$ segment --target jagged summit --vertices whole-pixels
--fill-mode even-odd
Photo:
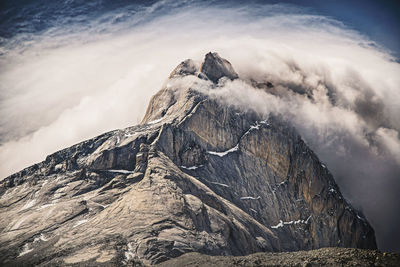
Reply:
[[[291,126],[274,117],[264,118],[253,112],[240,110],[223,104],[189,88],[179,91],[168,83],[152,99],[141,125],[110,132],[49,155],[46,160],[4,179],[0,184],[0,265],[46,265],[81,264],[87,266],[130,264],[137,260],[152,264],[164,261],[189,252],[198,252],[214,255],[243,255],[263,251],[293,251],[335,246],[366,248],[376,248],[374,232],[364,216],[352,208],[343,197],[331,174]],[[181,63],[171,75],[170,81],[189,75],[204,82],[197,74],[201,70],[211,80],[217,81],[222,75],[232,79],[237,76],[229,62],[214,54],[208,54],[199,70],[190,59]]]
[[[163,118],[175,118],[179,114],[185,114],[185,111],[181,110],[183,103],[186,103],[186,107],[195,99],[197,101],[204,98],[204,96],[188,87],[183,89],[184,93],[182,94],[177,94],[174,90],[177,88],[172,88],[168,82],[167,85],[153,96],[149,104],[145,115],[141,123],[146,123]],[[179,64],[171,73],[168,80],[178,79],[190,75],[197,77],[204,80],[209,80],[216,85],[219,79],[223,77],[230,79],[237,79],[238,76],[229,61],[219,56],[218,53],[212,53],[210,52],[205,55],[204,61],[200,65],[191,59],[187,59]],[[176,104],[177,101],[181,103]]]
[[[229,61],[220,57],[217,53],[213,53],[209,52],[210,53],[206,54],[205,59],[200,69],[200,71],[206,75],[209,79],[215,83],[217,83],[220,78],[225,77],[226,77],[233,80],[234,79],[239,78],[237,74],[234,70],[232,66]]]
[[[220,78],[226,77],[232,80],[238,78],[238,75],[233,68],[229,61],[219,56],[218,53],[212,53],[210,52],[204,56],[206,57],[199,68],[192,59],[188,59],[180,63],[174,70],[171,74],[169,78],[174,78],[187,75],[196,75],[201,78],[208,79],[214,83],[217,83]]]

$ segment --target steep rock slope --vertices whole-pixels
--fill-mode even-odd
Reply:
[[[244,111],[222,104],[191,88],[179,89],[169,83],[152,98],[142,123],[137,126],[110,132],[50,155],[43,161],[9,177],[0,182],[0,261],[4,264],[83,264],[92,265],[129,263],[138,260],[152,265],[193,251],[213,255],[243,255],[264,251],[286,251],[305,250],[329,246],[376,248],[374,232],[364,217],[352,208],[342,196],[331,174],[293,129],[280,119],[272,116],[265,118],[251,111]],[[190,60],[183,61],[171,74],[170,81],[190,77],[196,79],[209,80],[210,86],[216,87],[220,79],[238,79],[237,75],[228,61],[219,57],[217,53],[209,53],[200,67]]]

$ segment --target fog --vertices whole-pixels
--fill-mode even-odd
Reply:
[[[325,17],[309,14],[304,10],[289,5],[272,5],[239,7],[209,6],[190,2],[182,6],[170,6],[174,2],[162,1],[144,9],[137,14],[124,14],[121,10],[103,15],[113,20],[92,20],[89,29],[86,25],[62,23],[51,29],[26,38],[21,34],[12,38],[1,48],[0,71],[0,177],[4,177],[44,159],[46,155],[107,131],[137,124],[143,116],[150,97],[159,90],[174,67],[186,58],[201,60],[208,51],[215,51],[231,62],[242,80],[226,81],[215,90],[209,90],[207,83],[201,83],[198,89],[226,103],[245,109],[253,109],[267,116],[272,113],[280,114],[297,128],[303,138],[331,170],[345,197],[366,215],[376,231],[379,247],[384,250],[400,250],[400,238],[398,205],[400,200],[400,142],[399,138],[400,120],[400,66],[388,51],[337,21]],[[258,87],[268,81],[274,86],[269,92]],[[125,18],[116,24],[116,18]]]

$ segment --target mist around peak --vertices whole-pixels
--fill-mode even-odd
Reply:
[[[276,113],[293,123],[304,139],[331,170],[343,193],[358,209],[362,209],[376,231],[379,248],[386,250],[399,250],[400,231],[398,209],[400,185],[400,143],[399,139],[400,115],[400,65],[391,53],[361,34],[330,18],[314,14],[292,5],[206,5],[193,0],[181,5],[169,0],[145,6],[116,7],[102,13],[86,15],[82,21],[60,13],[56,21],[52,20],[48,28],[29,32],[22,31],[2,40],[0,63],[0,158],[0,177],[4,177],[43,159],[49,154],[109,130],[131,126],[141,122],[151,96],[157,92],[163,84],[185,87],[189,85],[223,102],[246,110],[251,109],[266,115]],[[206,53],[215,52],[230,62],[239,79],[222,79],[217,85],[193,75],[165,81],[169,74],[184,58],[192,58],[199,69]]]

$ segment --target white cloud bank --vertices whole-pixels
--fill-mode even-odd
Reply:
[[[365,212],[377,231],[379,245],[393,249],[390,239],[395,234],[388,224],[400,223],[399,216],[389,216],[384,207],[395,213],[399,199],[400,179],[400,136],[400,67],[388,53],[359,34],[328,18],[308,14],[289,6],[212,7],[195,4],[177,8],[170,8],[171,2],[165,1],[142,11],[139,16],[148,19],[138,24],[136,15],[126,15],[127,19],[120,23],[93,22],[92,28],[101,28],[103,33],[80,31],[79,26],[63,25],[11,48],[4,47],[5,54],[0,58],[0,178],[44,159],[46,155],[106,131],[135,125],[140,121],[150,98],[159,88],[176,65],[186,58],[201,60],[208,51],[215,51],[229,60],[242,79],[271,82],[274,86],[272,95],[241,81],[227,82],[224,87],[210,93],[221,100],[246,108],[253,108],[266,114],[273,112],[281,114],[295,125],[305,139],[332,171],[346,197]],[[106,16],[124,16],[120,12]]]

